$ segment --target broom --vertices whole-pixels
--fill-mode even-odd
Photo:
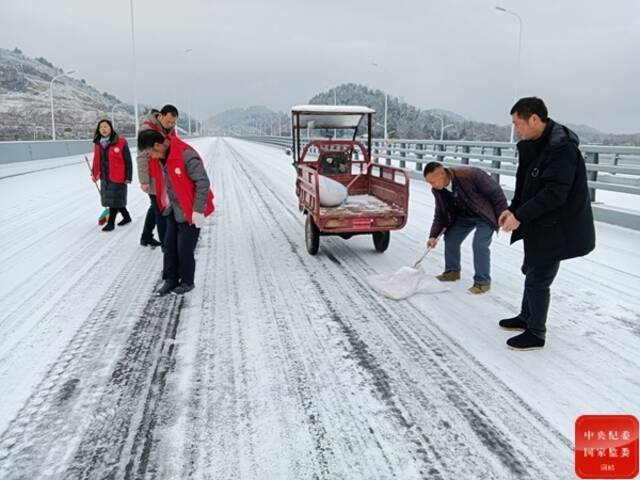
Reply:
[[[109,208],[105,208],[99,216],[98,220],[98,224],[101,226],[108,222],[109,218]],[[92,180],[97,190],[100,197],[101,197],[101,193],[96,181],[93,178],[93,171],[90,163],[87,157],[85,155],[84,157],[86,164],[90,171]]]

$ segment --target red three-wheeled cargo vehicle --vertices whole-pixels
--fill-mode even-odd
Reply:
[[[371,161],[371,145],[372,117],[375,111],[364,106],[307,105],[292,107],[292,148],[290,152],[297,172],[296,187],[300,211],[306,215],[305,240],[307,251],[313,255],[318,253],[320,236],[337,235],[347,239],[354,235],[371,234],[376,251],[383,252],[389,247],[390,231],[404,228],[408,215],[409,179],[405,171],[391,166],[381,165]],[[348,187],[348,196],[342,204],[335,206],[322,206],[320,199],[321,176],[325,176]]]

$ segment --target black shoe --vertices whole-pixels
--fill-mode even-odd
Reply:
[[[126,217],[128,218],[124,218],[119,222],[116,224],[119,226],[123,226],[128,224],[131,223],[132,220],[131,217]]]
[[[545,344],[545,340],[535,335],[528,330],[526,330],[521,334],[508,339],[506,343],[509,349],[520,351],[537,350],[543,348]]]
[[[518,314],[518,316],[506,319],[499,320],[499,326],[504,329],[509,330],[520,330],[518,329],[527,330],[527,324]]]
[[[173,289],[173,293],[180,295],[184,294],[194,289],[195,285],[193,284],[186,284],[184,283],[179,286],[178,286]]]
[[[157,291],[158,296],[165,296],[179,286],[177,281],[172,279],[173,280],[165,280],[162,285]]]
[[[139,243],[143,246],[149,246],[152,248],[163,245],[159,241],[152,237],[152,238],[148,240],[146,239],[141,239]]]
[[[102,229],[102,231],[112,231],[115,229],[115,225],[112,223],[107,223]]]

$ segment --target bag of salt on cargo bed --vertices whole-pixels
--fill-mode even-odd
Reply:
[[[333,207],[338,206],[344,202],[348,195],[348,190],[343,184],[325,176],[319,175],[319,199],[321,207]]]

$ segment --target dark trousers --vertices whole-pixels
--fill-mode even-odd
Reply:
[[[199,236],[200,230],[194,226],[187,223],[179,223],[175,220],[173,213],[166,217],[166,232],[164,246],[164,252],[163,279],[179,281],[183,284],[194,284],[195,264],[194,252]]]
[[[150,241],[153,237],[153,231],[154,227],[157,227],[158,234],[160,243],[164,243],[164,239],[166,232],[166,217],[163,216],[158,207],[155,195],[149,194],[151,204],[146,214],[141,240]]]
[[[123,219],[131,219],[130,215],[126,207],[109,207],[109,219],[107,223],[114,226],[115,222],[116,216],[118,212],[122,215]]]
[[[550,287],[559,270],[560,262],[552,262],[552,263],[536,266],[529,266],[525,263],[522,267],[522,271],[525,275],[525,286],[523,294],[520,316],[526,322],[529,331],[540,338],[544,339],[546,334],[546,323],[550,300]]]

